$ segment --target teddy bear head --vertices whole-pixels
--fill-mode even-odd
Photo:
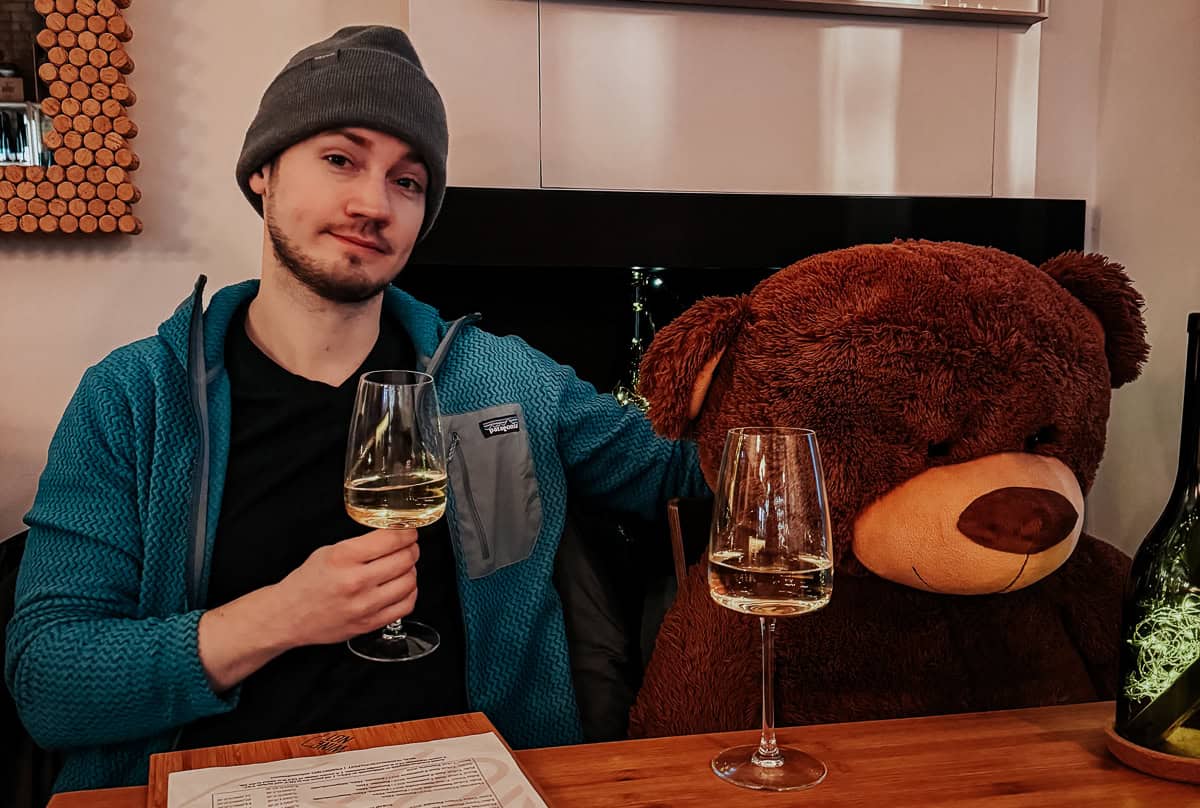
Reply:
[[[714,487],[726,431],[739,426],[787,426],[813,429],[818,436],[832,518],[835,563],[841,571],[871,573],[906,586],[948,594],[981,594],[1019,590],[1052,573],[1070,556],[1082,529],[1084,500],[1103,454],[1112,389],[1135,379],[1148,354],[1140,298],[1121,267],[1098,255],[1066,253],[1039,267],[999,250],[957,243],[905,241],[884,245],[866,245],[813,256],[773,273],[745,296],[704,298],[658,332],[642,360],[639,389],[649,402],[649,416],[659,434],[696,441],[708,484]]]

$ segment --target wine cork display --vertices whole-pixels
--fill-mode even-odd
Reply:
[[[113,233],[135,235],[144,229],[133,208],[142,198],[132,176],[141,164],[132,144],[139,131],[129,115],[138,98],[127,82],[135,66],[125,48],[134,34],[124,15],[132,0],[33,0],[33,6],[45,23],[35,38],[42,58],[36,73],[50,93],[39,104],[47,123],[42,143],[52,159],[49,166],[5,166],[0,169],[0,233]]]

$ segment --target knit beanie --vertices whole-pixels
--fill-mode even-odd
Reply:
[[[290,146],[320,132],[343,127],[363,127],[393,135],[411,145],[428,170],[424,218],[418,239],[423,237],[433,225],[444,196],[448,142],[446,116],[441,97],[427,76],[407,35],[399,29],[385,26],[353,26],[342,28],[327,39],[298,51],[268,87],[246,135],[236,169],[237,182],[260,216],[263,212],[262,198],[250,188],[249,178]]]

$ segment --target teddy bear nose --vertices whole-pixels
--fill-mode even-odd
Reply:
[[[1047,489],[1024,487],[1006,487],[992,491],[975,499],[960,515],[957,526],[959,531],[978,544],[991,549],[1023,555],[1037,553],[1051,547],[1066,538],[1072,531],[1079,516],[1072,503],[1059,493]]]

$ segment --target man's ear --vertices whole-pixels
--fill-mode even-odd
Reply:
[[[642,359],[638,392],[649,401],[648,415],[656,431],[662,435],[672,438],[682,437],[691,421],[698,415],[717,366],[727,348],[732,345],[740,329],[750,314],[749,295],[735,297],[710,297],[700,300],[657,333]]]
[[[270,165],[262,167],[251,175],[248,181],[249,186],[252,191],[260,196],[264,196],[268,185],[266,173],[270,170]]]
[[[1105,334],[1105,350],[1110,370],[1111,386],[1116,388],[1137,378],[1149,352],[1143,315],[1144,299],[1134,288],[1123,267],[1102,255],[1068,251],[1044,263],[1040,268],[1096,314]]]

